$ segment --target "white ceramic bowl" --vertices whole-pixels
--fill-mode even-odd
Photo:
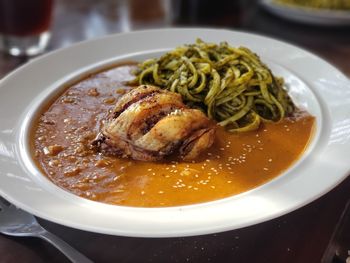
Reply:
[[[310,202],[330,190],[339,183],[348,175],[350,168],[347,157],[350,152],[350,97],[349,80],[335,68],[320,58],[306,51],[283,42],[260,36],[235,31],[206,29],[163,29],[115,35],[82,43],[47,54],[27,64],[10,74],[0,82],[0,120],[0,194],[18,206],[40,217],[65,225],[85,230],[116,235],[152,237],[184,236],[210,233],[234,229],[262,222],[290,212]],[[124,60],[140,60],[153,56],[157,56],[165,51],[185,43],[193,43],[197,37],[210,42],[226,41],[235,46],[246,46],[260,55],[263,61],[269,64],[275,74],[284,76],[291,95],[300,107],[305,108],[316,117],[317,127],[313,140],[300,160],[277,178],[257,188],[235,196],[211,202],[185,206],[161,208],[141,208],[116,206],[90,201],[74,195],[56,186],[43,175],[34,164],[30,152],[28,132],[35,116],[44,102],[61,91],[63,86],[73,81],[83,74],[97,70]]]

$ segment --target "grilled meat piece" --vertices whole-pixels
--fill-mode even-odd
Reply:
[[[193,160],[204,150],[213,144],[215,133],[215,126],[213,122],[206,117],[204,113],[199,110],[186,107],[182,102],[181,95],[149,85],[142,85],[132,90],[119,99],[113,111],[112,117],[105,122],[99,134],[93,143],[99,152],[125,157],[130,157],[137,160],[148,161],[161,160],[172,154],[177,153],[185,160]]]

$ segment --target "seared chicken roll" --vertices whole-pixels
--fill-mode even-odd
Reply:
[[[199,110],[186,107],[183,102],[180,95],[154,86],[142,85],[132,90],[120,98],[113,111],[110,119],[106,120],[97,138],[94,140],[93,144],[99,152],[125,157],[130,157],[137,160],[148,161],[160,160],[165,158],[170,155],[178,153],[181,158],[185,160],[192,160],[198,156],[202,151],[211,146],[214,140],[215,132],[215,126],[213,122],[206,117],[204,113]]]

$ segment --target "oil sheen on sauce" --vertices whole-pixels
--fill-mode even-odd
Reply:
[[[32,144],[34,159],[41,170],[53,183],[79,196],[93,200],[118,205],[148,207],[177,206],[216,200],[238,194],[264,184],[279,175],[298,159],[308,144],[313,131],[314,117],[302,112],[295,117],[286,119],[279,123],[266,123],[257,131],[240,134],[231,134],[218,127],[215,144],[197,160],[189,163],[173,161],[163,162],[144,162],[104,156],[89,149],[89,144],[95,137],[107,112],[112,109],[117,99],[130,88],[123,83],[132,79],[131,71],[134,67],[130,64],[125,64],[87,77],[68,88],[65,92],[44,110],[33,127]]]

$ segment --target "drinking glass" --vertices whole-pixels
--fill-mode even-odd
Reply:
[[[0,0],[0,48],[5,52],[15,56],[33,56],[42,53],[47,46],[50,38],[50,32],[49,30],[52,18],[53,2],[55,0]]]

